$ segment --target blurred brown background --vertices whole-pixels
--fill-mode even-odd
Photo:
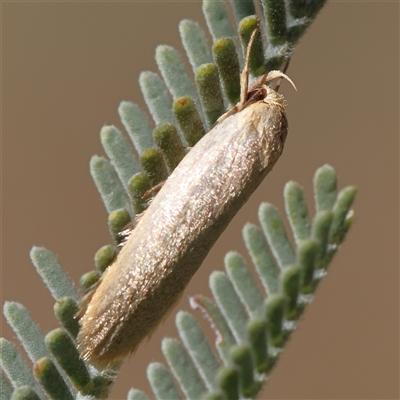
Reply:
[[[317,167],[327,162],[337,169],[340,188],[353,183],[360,189],[355,205],[356,221],[310,308],[308,308],[260,399],[397,399],[399,395],[398,214],[399,28],[399,4],[395,2],[338,2],[329,2],[298,46],[288,71],[298,88],[296,93],[286,82],[281,89],[287,99],[290,130],[285,152],[274,170],[231,224],[192,281],[177,309],[188,309],[188,296],[199,293],[210,294],[207,284],[210,271],[223,268],[223,255],[229,250],[245,251],[240,231],[246,221],[256,222],[259,202],[270,201],[283,209],[282,192],[285,181],[292,179],[304,185],[312,211],[312,176]],[[205,28],[200,2],[6,2],[2,3],[2,299],[18,301],[27,306],[45,333],[58,325],[52,313],[53,301],[29,260],[31,245],[43,245],[54,252],[76,283],[81,274],[93,268],[93,255],[100,246],[111,242],[106,225],[106,213],[89,174],[89,160],[92,154],[103,154],[98,133],[103,124],[121,125],[117,112],[119,101],[128,100],[144,105],[138,86],[138,75],[141,70],[157,70],[153,56],[156,45],[165,43],[181,49],[177,23],[184,18],[196,20]],[[177,336],[174,324],[175,310],[166,322],[124,367],[112,391],[111,399],[123,399],[132,385],[150,393],[145,377],[146,365],[151,361],[164,361],[159,349],[162,335]],[[2,318],[2,336],[12,340],[13,334]]]

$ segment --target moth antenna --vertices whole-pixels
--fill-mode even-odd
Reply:
[[[290,57],[286,59],[285,60],[283,64],[282,72],[285,74],[289,66],[291,58]],[[282,82],[282,76],[277,82],[273,88],[277,93],[279,89]]]
[[[295,90],[297,91],[297,89],[294,83],[286,74],[281,71],[277,70],[271,70],[267,75],[264,82],[266,82],[265,83],[278,78],[284,78],[291,83]]]
[[[240,79],[240,87],[241,91],[240,96],[240,104],[243,105],[246,103],[247,99],[248,87],[249,75],[249,71],[250,57],[251,53],[255,40],[256,36],[259,31],[259,20],[257,20],[257,25],[252,33],[252,34],[248,43],[246,54],[246,58],[244,68],[241,74]]]

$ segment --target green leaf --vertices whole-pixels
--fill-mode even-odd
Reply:
[[[285,42],[287,33],[286,20],[286,11],[285,4],[284,0],[262,0],[263,9],[264,9],[265,22],[267,26],[268,36],[269,42],[273,45],[281,44]]]
[[[172,111],[172,102],[167,88],[163,80],[155,73],[148,71],[143,71],[139,77],[139,84],[144,97],[144,99],[154,120],[156,125],[163,123],[174,123],[175,121]]]
[[[330,243],[336,245],[340,244],[343,240],[345,234],[347,230],[345,227],[345,221],[351,206],[354,200],[357,193],[357,189],[353,186],[349,186],[341,190],[338,195],[335,203],[333,207],[333,218],[330,230]]]
[[[183,134],[189,146],[192,147],[205,135],[205,131],[199,114],[197,110],[194,102],[190,96],[183,96],[175,100],[173,105],[173,109],[176,119]]]
[[[153,138],[152,138],[150,125],[146,115],[139,107],[139,106],[131,102],[127,101],[122,101],[119,106],[118,110],[121,120],[133,143],[135,148],[139,155],[146,149],[154,146]]]
[[[30,258],[36,269],[39,274],[50,291],[54,299],[58,300],[64,297],[70,297],[76,301],[78,301],[80,297],[73,283],[68,276],[66,272],[59,263],[55,255],[50,251],[43,247],[33,246],[30,252]]]
[[[236,342],[231,330],[223,314],[213,301],[202,295],[198,295],[190,298],[190,304],[193,309],[199,309],[204,317],[209,323],[215,334],[216,338],[216,342],[215,344],[221,358],[227,365],[230,361],[230,349]]]
[[[105,151],[116,171],[120,180],[126,188],[127,183],[133,174],[140,172],[140,166],[130,149],[129,143],[121,132],[113,126],[104,126],[100,132],[101,142]]]
[[[178,340],[169,338],[164,338],[162,342],[162,351],[166,359],[171,370],[178,381],[185,396],[185,398],[194,400],[199,399],[205,394],[206,388],[199,375],[192,361],[183,347]]]
[[[273,296],[269,296],[266,301],[266,317],[267,321],[268,337],[269,341],[273,346],[277,347],[281,347],[284,342],[284,338],[282,333],[283,325],[283,321],[285,309],[286,301],[284,296],[280,295],[275,295]]]
[[[292,16],[297,19],[300,18],[304,17],[306,14],[306,8],[307,0],[289,0],[288,5],[289,3],[289,9]]]
[[[298,316],[298,299],[300,288],[300,268],[296,267],[290,267],[285,269],[283,273],[282,280],[282,291],[286,297],[287,301],[286,303],[285,316],[288,320],[295,320]]]
[[[75,300],[69,297],[65,297],[58,300],[54,305],[54,311],[55,315],[67,331],[75,338],[77,337],[80,328],[79,327],[78,319],[76,316],[79,310],[79,306]]]
[[[315,18],[316,14],[320,11],[325,4],[327,0],[312,0],[314,1],[310,2],[309,3],[307,6],[307,16],[310,18]]]
[[[247,222],[243,229],[243,238],[248,251],[254,264],[258,274],[268,295],[277,294],[279,290],[279,269],[273,257],[269,246],[261,229],[255,225]]]
[[[9,399],[11,398],[13,391],[13,390],[9,383],[3,374],[4,373],[0,373],[0,399],[4,400]]]
[[[166,165],[165,165],[162,154],[160,150],[156,148],[149,148],[143,152],[140,158],[141,165],[149,177],[152,187],[166,180],[168,176]]]
[[[217,372],[220,365],[213,351],[208,343],[207,339],[196,320],[192,315],[186,312],[180,311],[176,317],[176,324],[181,339],[185,346],[197,369],[207,387],[210,391],[218,389],[218,383],[216,377]]]
[[[220,90],[218,69],[215,64],[203,64],[196,70],[195,77],[197,87],[208,127],[211,128],[219,117],[225,112],[221,90]]]
[[[248,398],[252,397],[256,390],[257,386],[254,380],[253,371],[254,367],[251,353],[250,348],[246,345],[239,345],[234,347],[231,351],[232,358],[233,362],[237,367],[239,371],[240,386],[242,397]]]
[[[204,400],[225,400],[225,396],[220,392],[209,392],[201,399]]]
[[[297,260],[296,264],[300,267],[300,285],[301,293],[306,294],[312,293],[314,289],[313,280],[314,282],[314,275],[316,256],[319,249],[318,242],[311,240],[307,240],[300,242],[297,251]]]
[[[260,30],[258,30],[251,50],[249,68],[251,73],[255,76],[261,75],[266,72],[265,69],[264,51],[263,46],[261,34]],[[248,44],[252,35],[254,31],[258,27],[259,23],[259,19],[256,15],[252,15],[246,17],[241,20],[238,28],[244,54],[246,56]]]
[[[128,190],[132,201],[132,205],[134,212],[138,215],[140,214],[147,208],[148,204],[147,200],[143,198],[144,194],[152,188],[152,184],[148,175],[144,172],[140,172],[132,176],[128,183]]]
[[[263,297],[257,286],[256,282],[249,270],[243,257],[238,252],[228,252],[225,256],[224,262],[226,271],[241,301],[245,306],[248,313],[253,316],[261,315],[263,302]]]
[[[37,383],[30,369],[25,362],[16,347],[10,342],[0,337],[0,364],[1,368],[14,388],[17,388],[21,386],[28,386],[32,390],[33,390],[38,398],[45,400],[46,397],[41,388]],[[11,393],[8,397],[1,396],[1,399],[6,399],[11,397]],[[20,392],[26,393],[25,389]],[[8,388],[5,385],[5,390]],[[22,393],[19,395],[22,396]]]
[[[237,368],[232,366],[227,366],[221,368],[218,373],[218,378],[221,389],[224,392],[226,399],[233,400],[237,400],[240,398],[239,391],[239,372]]]
[[[102,247],[95,253],[94,260],[94,262],[97,269],[102,273],[110,266],[116,257],[117,256],[117,252],[115,247],[111,245],[106,245]]]
[[[333,217],[333,213],[329,211],[320,211],[315,215],[314,220],[312,226],[312,238],[318,243],[319,247],[316,255],[315,268],[318,269],[324,268],[326,264],[326,255],[328,247],[329,239],[330,228],[332,223]]]
[[[205,17],[208,28],[214,40],[221,38],[225,38],[229,37],[233,38],[235,37],[235,33],[230,22],[229,15],[225,5],[222,0],[203,0],[202,5],[203,12]]]
[[[110,233],[117,245],[124,241],[124,237],[120,235],[121,233],[131,221],[131,217],[127,209],[118,209],[111,212],[108,217],[108,224]]]
[[[80,356],[76,347],[67,333],[61,329],[57,328],[46,335],[45,339],[45,343],[47,347],[51,352],[57,361],[57,362],[63,369],[77,389],[81,391],[91,389],[93,385],[91,381],[89,372]]]
[[[217,271],[213,271],[210,276],[209,281],[209,285],[217,304],[225,318],[235,338],[238,342],[245,341],[247,336],[246,331],[246,327],[248,318],[230,280],[223,272]]]
[[[41,384],[46,392],[52,400],[73,400],[74,398],[63,379],[57,370],[53,362],[49,358],[45,357],[46,358],[42,358],[35,362],[34,367],[34,374],[39,383]]]
[[[285,208],[294,236],[297,245],[301,241],[310,237],[311,231],[311,226],[307,206],[304,195],[303,189],[297,182],[290,181],[285,185],[284,192]]]
[[[176,387],[172,377],[168,369],[161,363],[154,362],[150,363],[147,369],[147,377],[148,379],[154,394],[157,400],[172,399],[176,399],[178,400],[182,398],[179,393]]]
[[[44,336],[40,330],[39,327],[33,319],[25,307],[18,303],[14,302],[5,302],[4,307],[4,315],[8,323],[16,334],[31,361],[34,362],[38,359],[50,355],[44,344]]]
[[[28,386],[21,386],[16,389],[9,398],[12,400],[40,400],[40,398],[32,387]]]
[[[156,49],[156,53],[155,58],[159,69],[168,88],[174,99],[184,96],[189,96],[195,99],[198,97],[193,82],[189,77],[186,72],[184,64],[178,51],[171,46],[163,45],[159,45]]]
[[[330,211],[332,208],[336,199],[337,191],[337,176],[335,170],[330,166],[326,164],[317,170],[314,176],[314,192],[316,207],[316,212],[323,211]]]
[[[231,106],[236,105],[240,99],[240,69],[238,55],[234,41],[230,38],[220,38],[215,41],[212,48],[213,56],[218,68],[220,78],[224,92]]]
[[[99,280],[101,275],[100,274],[98,270],[92,270],[82,275],[79,280],[79,283],[81,287],[84,292],[85,293],[89,292],[93,287]]]
[[[201,64],[212,63],[212,58],[209,46],[208,45],[205,33],[196,22],[186,19],[185,19],[180,22],[179,26],[179,30],[183,46],[188,57],[190,63],[194,72]]]
[[[93,156],[90,162],[90,171],[93,179],[102,199],[108,213],[118,209],[128,209],[133,218],[133,212],[131,208],[130,201],[118,176],[115,170],[109,161],[102,157],[97,156]]]
[[[130,389],[128,393],[127,400],[150,400],[150,398],[143,392],[139,390],[134,389]],[[178,397],[175,398],[178,399]]]
[[[294,264],[295,258],[295,253],[293,247],[288,238],[282,220],[276,207],[269,203],[262,203],[259,208],[259,213],[258,213],[262,228],[268,240],[271,249],[281,268],[286,268],[289,266]]]
[[[249,342],[251,346],[255,365],[257,372],[261,374],[267,372],[269,367],[268,355],[267,334],[267,321],[264,319],[254,319],[249,322],[248,329],[248,334]]]
[[[153,133],[154,140],[158,147],[161,151],[163,155],[165,162],[170,174],[176,168],[185,155],[185,150],[181,141],[179,135],[175,126],[171,124],[166,123],[160,125],[156,127]],[[182,130],[187,141],[188,139],[185,131]],[[182,129],[178,116],[175,114]],[[174,102],[174,108],[176,103]]]
[[[248,16],[250,16],[256,14],[256,12],[253,0],[231,0],[231,5],[232,5],[236,21],[238,23],[244,18]]]

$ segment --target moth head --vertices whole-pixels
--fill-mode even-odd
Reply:
[[[272,97],[281,96],[273,89],[266,83],[278,78],[282,79],[283,78],[289,81],[297,92],[297,88],[291,79],[287,75],[282,72],[278,70],[273,70],[268,73],[255,80],[250,86],[247,93],[247,102],[250,103]]]

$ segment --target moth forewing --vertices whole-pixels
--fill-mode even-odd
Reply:
[[[180,297],[184,289],[201,264],[215,242],[235,215],[273,167],[282,152],[287,133],[287,123],[283,98],[268,87],[266,97],[253,103],[219,123],[193,147],[170,176],[139,221],[116,260],[105,273],[84,314],[80,321],[81,329],[78,337],[79,347],[82,357],[102,368],[134,352],[142,340],[153,331]]]

